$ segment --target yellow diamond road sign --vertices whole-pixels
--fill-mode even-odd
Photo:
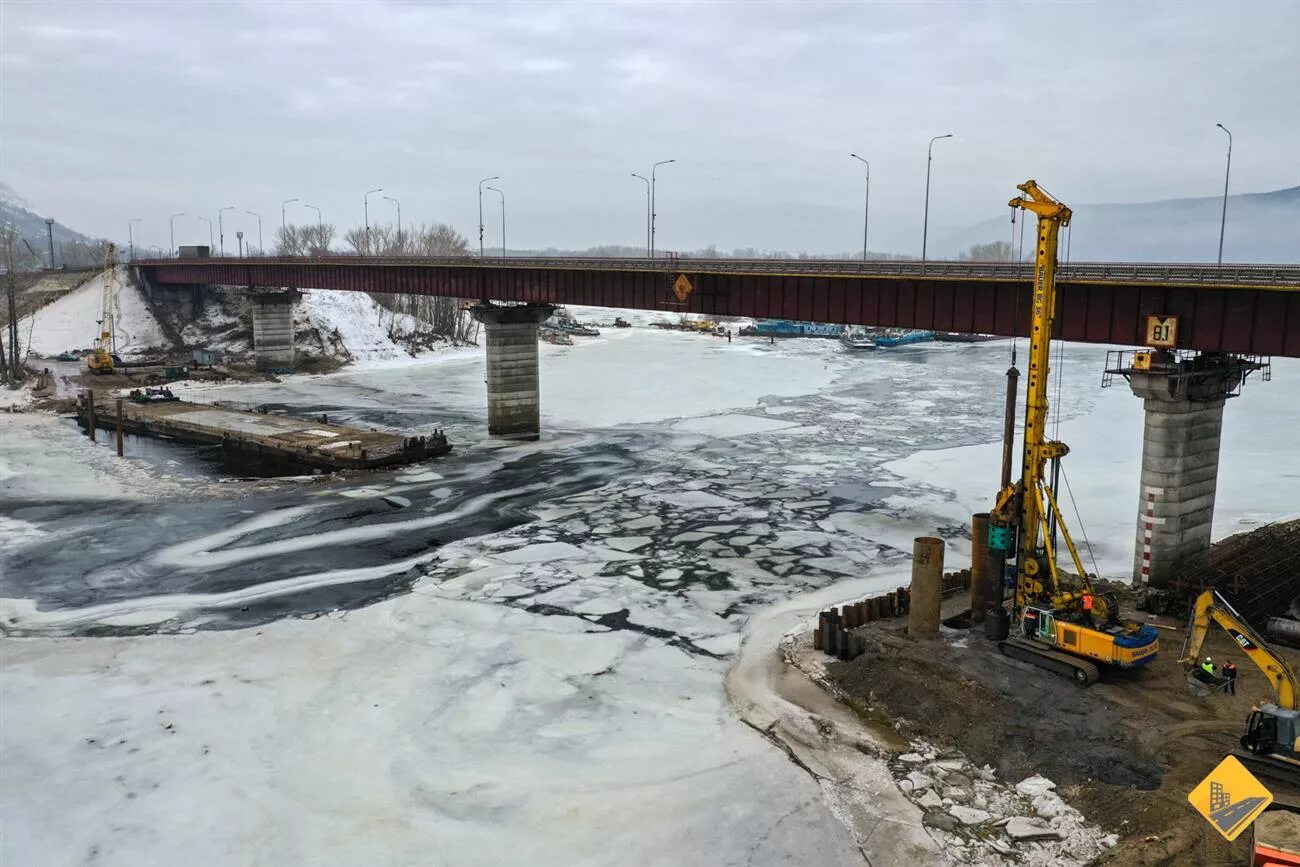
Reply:
[[[1273,802],[1273,795],[1233,756],[1229,755],[1187,796],[1192,806],[1228,840],[1233,840],[1252,823],[1257,816]]]
[[[687,298],[693,290],[693,285],[687,274],[679,274],[676,279],[672,288],[679,302],[685,302]]]

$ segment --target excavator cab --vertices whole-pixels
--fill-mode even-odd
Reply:
[[[1269,755],[1284,759],[1297,760],[1296,744],[1298,719],[1300,712],[1282,709],[1273,704],[1264,704],[1259,709],[1252,711],[1247,720],[1245,732],[1240,740],[1242,748],[1255,755]]]

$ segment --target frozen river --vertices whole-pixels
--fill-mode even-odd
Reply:
[[[863,863],[863,834],[841,821],[843,803],[736,716],[722,688],[752,614],[793,597],[852,580],[854,591],[895,582],[917,534],[943,535],[954,567],[964,564],[968,515],[986,507],[997,485],[1002,384],[1009,344],[933,345],[853,357],[829,341],[754,342],[634,329],[564,347],[543,346],[541,442],[506,446],[485,440],[483,370],[480,356],[218,389],[204,395],[408,431],[444,427],[458,450],[440,462],[348,479],[223,483],[199,452],[150,448],[120,462],[58,420],[0,416],[0,527],[4,638],[0,863],[499,864]],[[1068,474],[1102,572],[1125,577],[1131,565],[1142,407],[1123,387],[1099,390],[1104,349],[1072,346],[1064,354],[1060,437],[1072,445]],[[1285,431],[1300,429],[1299,364],[1283,364],[1270,385],[1252,381],[1226,411],[1217,536],[1296,509],[1300,478],[1275,461]]]

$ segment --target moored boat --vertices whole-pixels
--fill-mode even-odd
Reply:
[[[842,332],[839,339],[842,345],[852,351],[872,350],[876,348],[876,343],[872,332],[864,328],[849,328]]]

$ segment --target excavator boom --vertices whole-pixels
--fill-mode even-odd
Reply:
[[[1195,665],[1200,656],[1210,623],[1214,622],[1224,629],[1272,683],[1277,695],[1277,706],[1285,710],[1296,710],[1297,691],[1295,678],[1286,663],[1272,651],[1247,623],[1217,591],[1207,590],[1198,597],[1193,609],[1181,662],[1185,665]]]

